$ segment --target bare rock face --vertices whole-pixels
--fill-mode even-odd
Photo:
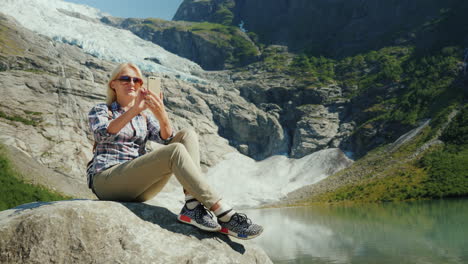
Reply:
[[[303,113],[299,121],[297,122],[292,149],[292,155],[295,157],[302,157],[320,149],[326,148],[338,132],[338,126],[339,122],[338,113],[330,113],[328,109],[321,105],[304,105],[299,108]]]
[[[114,67],[112,63],[98,60],[91,56],[84,54],[79,48],[54,42],[46,38],[33,33],[19,26],[10,18],[1,15],[0,22],[7,30],[3,37],[4,41],[17,49],[2,49],[1,59],[5,67],[0,73],[0,85],[2,93],[2,100],[0,104],[0,110],[2,114],[0,125],[1,134],[0,141],[19,150],[50,169],[63,175],[86,182],[84,175],[84,165],[91,157],[92,143],[87,122],[87,114],[92,105],[98,100],[104,100],[102,85],[108,77],[108,73]]]
[[[276,152],[288,153],[292,158],[301,158],[319,150],[331,147],[337,148],[344,139],[348,138],[354,126],[343,122],[342,118],[346,113],[346,101],[342,96],[342,88],[336,84],[331,84],[320,86],[311,86],[307,83],[300,83],[292,77],[280,72],[273,72],[263,71],[261,65],[250,65],[249,71],[233,73],[232,78],[241,96],[261,109],[277,126],[273,125],[268,126],[268,145],[273,145]],[[266,142],[265,137],[257,142]],[[281,53],[287,55],[287,51]],[[254,144],[248,144],[249,148]],[[256,78],[252,78],[255,74]]]
[[[177,222],[176,215],[165,208],[139,203],[122,203],[103,201],[75,200],[58,202],[26,204],[12,209],[0,212],[0,263],[7,263],[272,263],[264,251],[250,241],[246,242],[235,239],[235,241],[225,235],[200,231],[194,227]]]

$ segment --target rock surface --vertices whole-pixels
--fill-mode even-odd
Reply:
[[[200,231],[194,227],[177,222],[176,214],[164,208],[140,203],[121,203],[105,201],[75,200],[56,202],[27,204],[8,210],[0,212],[0,263],[195,263],[272,263],[264,251],[250,241],[245,242],[217,233],[212,233]]]
[[[321,85],[311,85],[307,82],[301,82],[283,72],[265,69],[261,64],[250,64],[247,71],[231,72],[234,87],[239,90],[241,96],[267,113],[277,122],[282,131],[273,126],[269,128],[270,134],[281,132],[281,137],[272,138],[269,144],[273,144],[277,153],[287,153],[294,158],[301,158],[318,150],[337,147],[350,136],[354,127],[349,121],[345,121],[349,105],[349,101],[344,100],[342,96],[342,87],[335,84]],[[281,47],[274,48],[283,56],[288,57],[288,50],[281,51]],[[250,151],[248,155],[255,158]],[[264,139],[258,142],[263,145]],[[251,148],[254,144],[246,144]]]

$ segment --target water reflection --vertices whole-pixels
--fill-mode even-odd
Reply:
[[[254,210],[248,211],[249,216],[266,227],[265,233],[254,241],[262,246],[275,263],[468,263],[468,200],[449,200],[351,206],[318,206],[303,208],[293,208]]]

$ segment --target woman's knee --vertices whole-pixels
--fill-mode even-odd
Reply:
[[[167,146],[169,148],[171,155],[169,156],[174,157],[178,157],[187,153],[187,151],[184,145],[181,143],[175,142],[177,143],[173,143]]]
[[[176,142],[169,144],[155,150],[145,155],[146,156],[145,161],[146,162],[158,164],[167,164],[167,162],[171,162],[174,158],[177,158],[184,155],[187,151],[185,147],[182,143]]]
[[[191,128],[185,128],[181,130],[176,134],[180,134],[182,140],[198,140],[198,134]]]

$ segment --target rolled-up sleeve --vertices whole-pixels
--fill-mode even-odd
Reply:
[[[88,115],[89,122],[91,130],[94,136],[96,142],[106,143],[114,141],[118,134],[114,134],[108,133],[107,129],[112,118],[109,114],[108,106],[105,104],[100,104],[93,107],[90,111]]]
[[[148,140],[154,141],[159,143],[162,144],[167,144],[171,141],[175,134],[173,129],[171,136],[170,137],[166,139],[162,139],[160,133],[160,127],[159,123],[155,117],[151,114],[146,114],[147,118],[148,136]]]

